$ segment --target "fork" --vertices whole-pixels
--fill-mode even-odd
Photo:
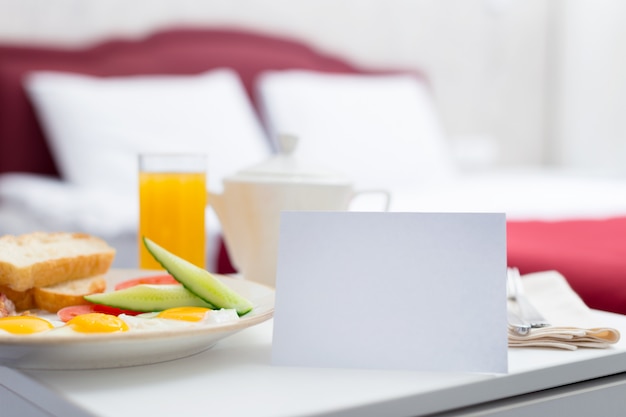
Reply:
[[[528,335],[532,326],[520,319],[518,315],[513,312],[509,309],[508,312],[508,323],[511,329],[516,333],[523,336]]]
[[[520,274],[518,268],[507,268],[507,278],[508,298],[516,302],[518,306],[521,319],[533,328],[538,328],[550,326],[550,324],[527,298],[524,292]]]

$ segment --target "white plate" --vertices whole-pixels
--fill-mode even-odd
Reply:
[[[42,334],[18,336],[12,335],[0,335],[0,364],[23,369],[89,369],[122,367],[155,363],[186,357],[207,350],[220,340],[244,329],[270,319],[274,310],[274,290],[263,285],[241,279],[219,276],[223,281],[232,288],[252,301],[255,307],[251,312],[241,317],[238,321],[194,328],[182,328],[144,331],[138,330],[131,332],[107,334],[92,334],[60,335]],[[106,276],[109,290],[118,282],[135,277],[153,275],[164,272],[141,270],[119,270],[113,269]]]

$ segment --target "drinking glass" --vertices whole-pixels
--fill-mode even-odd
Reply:
[[[139,161],[139,266],[143,269],[162,269],[161,265],[152,257],[143,244],[142,237],[147,237],[171,252],[202,268],[206,268],[206,246],[205,213],[207,201],[206,176],[206,155],[198,154],[139,154]]]

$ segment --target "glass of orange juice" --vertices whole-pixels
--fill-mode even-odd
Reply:
[[[161,265],[151,256],[143,244],[142,237],[147,237],[173,253],[202,268],[206,268],[206,245],[205,214],[207,202],[206,173],[206,156],[199,154],[140,154],[139,159],[139,266],[143,269],[162,269]]]

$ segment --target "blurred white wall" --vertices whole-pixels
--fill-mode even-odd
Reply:
[[[466,166],[562,165],[569,168],[598,171],[600,167],[614,175],[626,175],[624,164],[624,122],[619,113],[626,94],[614,95],[616,90],[626,93],[620,72],[624,75],[626,57],[619,54],[621,43],[626,40],[626,30],[618,27],[626,5],[618,0],[396,0],[0,0],[0,42],[29,42],[75,45],[90,43],[114,35],[133,36],[176,24],[231,24],[290,35],[364,65],[417,68],[425,71],[431,80],[444,127]]]
[[[555,71],[556,95],[553,130],[554,136],[553,161],[558,165],[577,169],[598,175],[626,177],[626,24],[626,3],[622,0],[561,0],[561,13],[557,22],[558,54]]]

